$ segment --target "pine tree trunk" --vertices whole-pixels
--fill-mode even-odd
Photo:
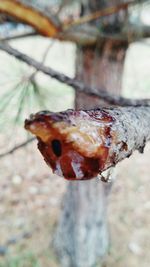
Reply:
[[[92,267],[98,262],[100,262],[108,250],[109,242],[109,236],[107,226],[107,200],[110,190],[110,184],[106,184],[102,182],[98,178],[88,181],[77,181],[69,182],[62,212],[55,237],[55,246],[62,267]],[[119,41],[105,40],[96,47],[81,47],[77,49],[76,72],[77,79],[82,81],[86,84],[95,86],[100,88],[104,88],[115,94],[119,94],[121,90],[121,85],[125,55],[128,44],[124,41]],[[88,96],[83,93],[76,93],[76,109],[84,108],[89,109],[89,108],[100,107],[100,105],[104,105],[105,103],[94,97]]]
[[[64,205],[55,238],[55,246],[61,262],[61,266],[70,267],[89,267],[94,266],[94,264],[104,256],[108,249],[109,242],[109,238],[107,226],[107,199],[110,185],[103,183],[96,178],[90,181],[83,182],[77,181],[69,182],[66,195],[64,201]],[[120,45],[118,51],[116,51],[116,58],[111,59],[111,52],[114,58],[114,46],[116,47],[116,43],[112,43],[109,45],[109,41],[104,44],[103,53],[95,48],[88,48],[78,49],[77,56],[77,61],[76,68],[77,78],[90,85],[95,85],[97,88],[102,86],[115,93],[119,93],[121,89],[121,81],[123,69],[124,57],[127,46]],[[76,98],[76,108],[92,108],[97,106],[99,107],[101,103],[98,99],[92,98],[82,93],[77,93]],[[109,47],[109,53],[105,53]],[[122,57],[120,60],[120,52]]]
[[[104,255],[108,249],[109,241],[109,237],[107,227],[106,218],[107,196],[106,198],[108,185],[103,185],[98,179],[94,179],[87,182],[69,182],[66,195],[64,201],[64,205],[63,210],[55,238],[55,247],[57,250],[61,266],[70,267],[90,267],[94,265],[98,259]]]

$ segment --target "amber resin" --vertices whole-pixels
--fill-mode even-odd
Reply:
[[[35,135],[38,140],[38,147],[46,162],[52,169],[54,173],[67,179],[72,180],[84,180],[93,178],[99,173],[106,169],[106,167],[113,165],[113,159],[114,155],[111,155],[111,145],[114,138],[112,127],[115,120],[104,110],[98,110],[84,111],[79,111],[69,110],[65,112],[55,113],[44,111],[31,115],[29,119],[25,121],[25,128]]]

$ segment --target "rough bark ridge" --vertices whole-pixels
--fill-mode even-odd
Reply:
[[[73,181],[68,183],[67,192],[65,196],[62,215],[60,219],[59,224],[55,238],[55,247],[57,251],[61,265],[67,267],[90,267],[94,265],[98,259],[104,255],[108,247],[108,240],[109,238],[106,223],[106,200],[107,202],[105,191],[107,191],[109,184],[102,185],[99,179],[94,179],[87,182],[77,182]]]
[[[107,213],[107,197],[110,187],[110,186],[103,183],[96,179],[84,182],[69,182],[60,221],[59,222],[55,238],[55,247],[60,259],[61,266],[70,267],[90,267],[95,266],[96,262],[101,259],[108,249],[109,242],[109,238],[107,226],[106,211]],[[77,77],[87,85],[96,84],[99,88],[101,84],[108,90],[112,88],[113,93],[117,87],[118,89],[118,93],[121,89],[121,83],[124,59],[125,54],[128,44],[125,45],[121,53],[118,45],[115,50],[115,59],[113,56],[114,54],[113,49],[116,44],[110,45],[109,41],[98,48],[93,47],[92,49],[87,47],[83,49],[82,47],[78,48],[77,55],[76,71]],[[93,98],[77,92],[76,97],[76,108],[88,109],[100,106],[100,102]],[[97,8],[97,4],[101,1],[86,1],[86,4],[92,3],[95,11]],[[107,2],[113,2],[109,1],[104,1],[107,7]]]
[[[84,84],[93,88],[93,92],[98,92],[98,88],[103,88],[110,93],[115,95],[119,95],[120,93],[122,80],[123,66],[126,50],[129,44],[125,41],[119,41],[110,40],[106,41],[103,41],[96,46],[98,47],[86,47],[82,49],[78,48],[77,52],[76,67],[76,78],[80,81],[84,81]],[[106,102],[99,99],[85,94],[86,93],[76,92],[76,108],[87,108],[89,109],[94,107],[98,107],[104,105],[106,106]]]

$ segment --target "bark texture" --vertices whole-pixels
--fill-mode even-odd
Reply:
[[[97,93],[99,88],[103,88],[111,94],[117,95],[119,96],[121,90],[122,76],[125,56],[128,45],[127,41],[117,41],[110,40],[104,41],[99,43],[96,48],[86,47],[82,49],[78,48],[77,52],[76,67],[76,78],[80,81],[84,81],[85,85],[89,86],[89,85],[93,88],[93,92]],[[106,106],[107,104],[101,98],[92,97],[81,92],[76,92],[76,108],[88,108],[88,109],[101,106]]]
[[[62,215],[60,219],[59,224],[55,238],[55,247],[57,251],[61,265],[61,266],[72,267],[89,267],[94,266],[97,261],[104,255],[108,248],[109,240],[108,232],[106,222],[106,208],[107,204],[106,193],[109,186],[110,185],[106,184],[102,186],[100,181],[96,179],[85,182],[79,182],[75,181],[69,182],[66,193],[63,206],[62,205],[63,210]]]

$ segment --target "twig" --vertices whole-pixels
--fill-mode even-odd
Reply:
[[[71,27],[76,25],[80,25],[84,23],[90,22],[94,20],[98,19],[105,16],[111,15],[120,11],[121,10],[127,9],[130,4],[133,4],[133,1],[128,1],[128,2],[120,4],[110,7],[105,8],[97,11],[97,12],[90,14],[84,16],[77,19],[70,23],[66,22],[65,22],[63,26],[66,30],[67,27],[67,29]]]
[[[44,64],[48,54],[49,50],[53,45],[54,44],[54,40],[52,40],[51,44],[50,42],[43,55],[43,57],[41,63],[42,66]],[[36,69],[29,77],[29,81],[30,80],[35,83],[35,79],[34,81],[36,74],[37,74],[39,70]]]
[[[5,37],[0,37],[0,41],[4,41],[17,39],[24,38],[37,35],[38,33],[36,31],[33,31],[29,32],[18,34],[19,33],[15,34]]]
[[[31,138],[26,141],[18,145],[13,147],[13,148],[8,151],[1,154],[0,153],[0,158],[2,158],[11,154],[12,154],[19,149],[24,147],[36,139],[37,138]]]
[[[103,89],[93,87],[93,91],[91,87],[87,86],[83,83],[73,78],[68,77],[68,76],[56,71],[49,67],[43,65],[34,59],[26,55],[11,47],[9,44],[1,42],[0,45],[0,49],[8,53],[9,54],[33,67],[37,70],[42,72],[47,75],[57,80],[74,88],[74,89],[92,96],[98,97],[109,103],[113,105],[126,106],[150,106],[150,99],[130,99],[115,95],[109,93]]]

